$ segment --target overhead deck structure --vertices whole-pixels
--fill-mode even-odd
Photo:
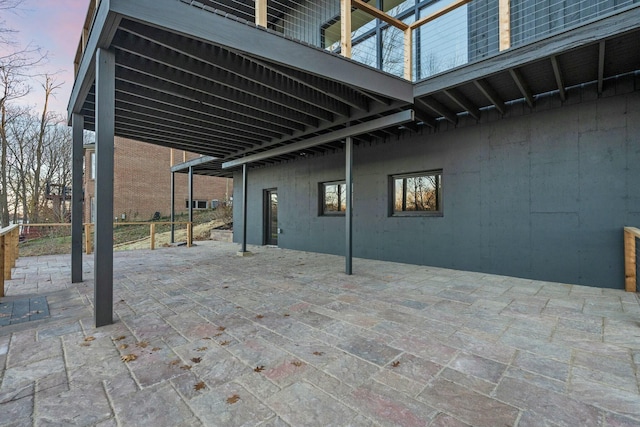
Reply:
[[[111,323],[112,252],[110,199],[114,195],[110,178],[114,135],[202,154],[201,158],[174,167],[172,171],[228,177],[242,166],[245,186],[249,169],[346,149],[347,176],[351,162],[349,145],[378,140],[393,141],[395,136],[424,126],[443,130],[449,122],[454,127],[463,116],[479,120],[486,110],[507,112],[510,104],[523,102],[532,107],[539,95],[551,93],[564,101],[568,88],[594,82],[601,93],[610,78],[640,70],[640,5],[634,4],[560,31],[519,47],[513,47],[416,82],[395,76],[344,57],[338,54],[277,32],[275,17],[283,17],[293,2],[244,1],[128,0],[92,0],[76,61],[76,79],[68,107],[69,119],[74,128],[74,146],[82,145],[82,129],[96,131],[97,152],[96,287],[96,325]],[[81,280],[81,268],[77,260],[78,248],[74,245],[74,281]],[[362,6],[359,1],[342,0],[343,11]],[[80,226],[79,211],[74,208],[74,231]],[[255,16],[254,22],[238,17],[246,15]],[[347,254],[351,236],[347,236]]]

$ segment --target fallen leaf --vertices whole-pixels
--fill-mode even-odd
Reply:
[[[194,363],[199,363],[201,362],[201,358],[199,357],[193,357],[195,358],[191,358],[191,361]]]
[[[256,317],[257,319],[261,319],[265,317],[262,315],[257,315]]]
[[[80,346],[89,347],[90,345],[90,343],[86,342],[84,342],[80,344]]]
[[[193,367],[189,365],[184,365],[180,368],[183,370],[189,370]]]
[[[212,340],[212,338],[210,337],[205,337],[202,339],[207,340]]]
[[[124,355],[121,357],[122,361],[126,362],[135,361],[137,358],[137,356],[133,354],[127,354],[129,355]]]
[[[201,381],[201,382],[198,383],[194,385],[194,389],[197,391],[204,389],[206,387],[205,383]]]
[[[219,326],[217,329],[220,331],[225,331],[226,329],[227,328],[223,326]]]
[[[122,344],[118,347],[123,350],[128,348],[128,344],[124,343],[125,344]]]
[[[176,359],[174,360],[169,363],[171,366],[175,366],[179,364],[180,362],[180,360],[178,359]]]
[[[320,356],[324,355],[324,353],[319,351],[315,351],[314,353],[313,351],[313,355]]]
[[[391,366],[394,367],[394,368],[399,366],[400,365],[400,361],[396,361],[392,362]]]
[[[227,401],[228,404],[233,404],[237,403],[240,399],[240,396],[236,394],[234,394],[234,395],[228,398]]]
[[[114,341],[120,341],[125,339],[127,337],[125,336],[120,336],[116,338],[115,337]]]
[[[85,338],[84,339],[85,342],[90,342],[95,340],[95,337],[91,336],[89,336]]]
[[[288,317],[291,315],[289,314],[284,314],[284,317]]]
[[[223,286],[224,290],[225,289],[229,288],[229,286]]]
[[[262,372],[265,368],[266,367],[262,365],[260,366],[256,366],[258,367],[254,368],[254,371],[260,373],[258,372]]]
[[[227,340],[220,342],[221,347],[222,346],[225,346],[231,343],[229,342],[231,341],[225,341]]]
[[[146,341],[143,341],[139,342],[135,345],[142,348],[145,348],[150,344]]]
[[[205,351],[209,348],[207,347],[200,347],[195,350],[199,352]]]
[[[161,348],[157,347],[156,347],[152,348],[152,350],[153,352],[161,350]]]
[[[292,360],[291,364],[297,367],[300,367],[304,365],[305,364],[301,361],[297,360],[293,361]]]
[[[123,299],[122,298],[119,302],[123,303],[124,302],[126,301]]]
[[[223,333],[222,332],[214,334],[214,337],[219,337],[223,335]]]

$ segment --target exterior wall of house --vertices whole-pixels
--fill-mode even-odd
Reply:
[[[171,205],[171,150],[168,148],[116,137],[114,152],[114,215],[121,221],[123,213],[126,221],[149,221],[157,211],[163,216],[169,216]],[[194,176],[194,200],[202,200],[210,202],[214,199],[222,201],[227,200],[232,196],[233,186],[231,179],[201,176]],[[91,201],[95,193],[94,182],[91,173],[91,150],[85,150],[85,170],[84,179],[85,197],[84,210],[85,220],[89,221],[91,217]],[[179,213],[187,211],[188,189],[188,174],[176,174],[175,185],[175,212]],[[183,162],[183,151],[174,150],[175,164]],[[198,156],[192,153],[187,153],[186,161]]]
[[[486,111],[480,124],[468,118],[449,130],[443,122],[438,132],[408,133],[396,140],[357,146],[354,151],[354,195],[353,242],[354,256],[609,288],[624,288],[623,227],[640,225],[640,76],[608,83],[608,91],[599,99],[593,87],[571,90],[565,106],[554,96],[538,99],[533,112],[524,104],[511,105],[508,114],[501,119],[496,111]],[[248,244],[263,244],[263,191],[272,187],[278,190],[279,247],[337,254],[345,252],[345,217],[319,216],[319,183],[344,179],[344,152],[309,158],[274,166],[248,170]],[[443,217],[389,217],[389,175],[394,174],[443,169]],[[235,191],[234,217],[235,229],[240,231],[242,186],[237,184]],[[238,242],[242,236],[236,231],[234,238]]]

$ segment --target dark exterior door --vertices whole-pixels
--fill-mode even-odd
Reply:
[[[277,189],[270,189],[265,191],[265,244],[278,246],[278,200]]]

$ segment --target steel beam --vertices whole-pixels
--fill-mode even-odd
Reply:
[[[346,242],[345,260],[346,268],[346,275],[352,275],[352,244],[353,240],[352,235],[352,221],[353,217],[352,212],[352,196],[353,176],[352,172],[353,166],[353,142],[352,137],[348,136],[345,141],[345,161],[346,192],[345,196],[346,200],[346,207],[345,216],[346,222],[345,226]]]
[[[113,230],[114,210],[113,206],[114,148],[115,113],[115,55],[110,51],[103,49],[98,49],[96,55],[96,109],[95,113],[96,133],[96,170],[95,191],[96,197],[94,257],[94,290],[95,323],[96,327],[104,326],[113,323]]]
[[[78,113],[72,113],[72,200],[71,217],[72,221],[71,230],[71,277],[72,283],[78,283],[83,281],[82,272],[82,265],[83,201],[83,143],[84,117]]]
[[[345,128],[340,129],[329,133],[272,149],[267,151],[247,156],[234,160],[226,162],[222,164],[223,169],[234,167],[290,153],[307,149],[319,145],[340,140],[345,138],[375,131],[389,127],[403,124],[414,120],[414,114],[413,110],[406,110],[397,113]]]

